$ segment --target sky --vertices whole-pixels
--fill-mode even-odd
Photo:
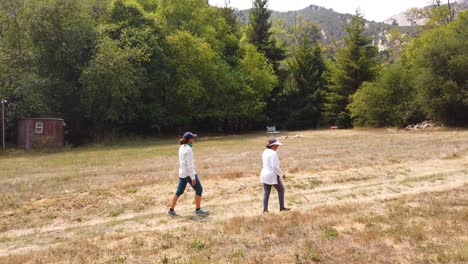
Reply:
[[[432,0],[269,0],[269,8],[278,11],[290,11],[302,9],[310,5],[316,5],[331,8],[336,11],[342,13],[349,13],[354,14],[357,8],[361,9],[366,19],[380,22],[394,15],[401,13],[409,8],[426,6],[432,3]],[[230,0],[230,6],[239,9],[246,9],[252,7],[252,0]],[[209,0],[210,4],[220,6],[225,6],[225,0]]]

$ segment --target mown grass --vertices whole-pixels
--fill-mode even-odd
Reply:
[[[39,245],[41,250],[31,249],[27,254],[0,258],[0,262],[17,263],[29,262],[118,263],[300,263],[439,262],[446,263],[467,261],[467,187],[440,193],[406,197],[389,201],[317,206],[310,210],[300,209],[318,201],[302,193],[323,189],[318,197],[324,201],[347,200],[369,195],[364,188],[373,188],[373,192],[387,191],[380,183],[369,183],[379,178],[410,186],[442,180],[461,170],[418,177],[412,177],[418,170],[405,168],[406,163],[417,164],[449,157],[455,161],[464,156],[468,146],[468,132],[462,130],[407,133],[393,130],[360,130],[304,132],[304,139],[281,139],[285,145],[280,151],[282,166],[288,175],[286,195],[287,202],[298,209],[288,214],[230,216],[223,220],[211,222],[195,222],[190,218],[179,220],[171,227],[171,220],[151,214],[126,218],[120,217],[165,207],[174,190],[178,167],[176,139],[147,139],[131,140],[115,145],[97,145],[54,152],[15,152],[0,156],[0,247]],[[256,205],[243,203],[260,198],[262,190],[257,178],[261,167],[260,160],[266,138],[262,132],[248,135],[202,137],[195,147],[197,169],[206,187],[208,203],[224,202],[234,210],[243,209],[257,210]],[[9,231],[85,223],[110,218],[102,225],[71,228],[65,237],[57,230],[57,240],[50,238],[40,242],[41,234],[36,233],[28,238],[1,234]],[[184,196],[179,203],[192,205],[192,197]],[[340,191],[339,186],[351,184],[346,192]],[[232,213],[217,207],[216,214]],[[169,226],[169,230],[160,230],[160,226]],[[277,203],[274,193],[270,203]],[[391,187],[398,193],[401,187]]]
[[[324,263],[399,263],[406,262],[449,263],[463,263],[468,261],[467,247],[468,184],[463,187],[447,192],[429,193],[413,197],[406,197],[380,204],[345,205],[332,207],[322,207],[310,212],[292,212],[288,214],[274,214],[258,217],[236,217],[221,223],[211,224],[209,228],[195,226],[190,229],[180,228],[167,233],[149,232],[142,232],[120,236],[102,234],[99,241],[86,239],[24,256],[16,256],[2,259],[11,263],[21,263],[29,261],[40,262],[45,261],[58,262],[69,260],[79,263],[84,263],[88,261],[113,262],[119,259],[127,263],[135,263],[144,259],[164,263],[311,263],[319,262]]]

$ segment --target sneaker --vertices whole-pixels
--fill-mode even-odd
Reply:
[[[170,216],[175,217],[178,215],[176,213],[175,210],[169,210],[167,214]]]
[[[262,212],[264,213],[269,213],[269,211],[267,210],[265,211]]]
[[[199,209],[195,211],[196,215],[209,215],[209,211],[207,211],[209,210]]]
[[[280,209],[280,211],[289,211],[292,209],[288,208],[282,208],[284,209]]]

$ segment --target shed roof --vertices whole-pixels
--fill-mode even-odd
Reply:
[[[26,117],[28,118],[22,117],[24,118],[19,118],[19,120],[51,120],[60,121],[64,121],[64,119],[58,118],[42,118]]]

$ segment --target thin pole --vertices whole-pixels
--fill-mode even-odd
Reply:
[[[2,149],[4,153],[5,151],[5,114],[4,105],[7,101],[4,99],[1,100],[2,108]]]

